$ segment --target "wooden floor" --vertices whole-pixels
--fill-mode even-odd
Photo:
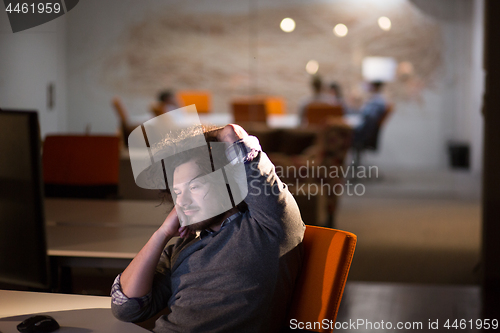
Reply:
[[[476,328],[476,320],[481,319],[480,306],[480,288],[476,286],[457,286],[373,283],[349,282],[346,287],[337,319],[337,325],[350,325],[350,328],[336,330],[336,332],[417,332],[480,332]],[[467,328],[457,329],[444,327],[447,321],[452,325],[455,320],[465,320]],[[396,329],[397,323],[402,323],[411,329]],[[430,323],[436,324],[438,329],[429,329]],[[353,322],[361,324],[358,326],[351,326]],[[392,329],[387,329],[388,325],[392,325]],[[383,320],[385,329],[381,328]],[[472,320],[472,330],[470,320]]]
[[[481,234],[480,179],[467,173],[450,171],[440,172],[421,172],[398,170],[382,170],[380,179],[365,180],[366,194],[360,197],[341,197],[336,221],[336,228],[353,232],[358,236],[358,242],[342,303],[337,319],[337,325],[359,321],[361,325],[335,331],[339,332],[478,332],[475,319],[481,319],[481,299],[479,283]],[[443,326],[448,322],[452,326],[455,320],[463,320],[467,327],[463,329]],[[409,329],[396,329],[398,321],[413,326]],[[392,328],[378,326],[383,321],[392,323]],[[437,322],[437,329],[428,328],[430,323]]]
[[[366,193],[362,196],[344,196],[340,198],[335,228],[352,232],[359,237],[349,277],[349,281],[443,284],[461,284],[466,285],[479,284],[481,236],[481,205],[478,197],[468,191],[479,181],[466,175],[448,172],[427,174],[420,172],[406,173],[400,171],[391,173],[385,172],[384,179],[365,181]]]

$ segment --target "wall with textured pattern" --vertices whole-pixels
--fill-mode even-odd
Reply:
[[[212,91],[214,112],[229,112],[229,101],[235,97],[250,94],[264,94],[284,96],[288,113],[296,113],[300,99],[309,94],[309,76],[304,69],[307,61],[314,59],[319,62],[319,73],[327,82],[336,81],[342,85],[347,101],[359,106],[365,96],[361,74],[362,59],[367,56],[392,56],[400,65],[396,80],[388,85],[386,92],[388,99],[395,104],[395,112],[384,130],[380,153],[367,157],[370,164],[431,168],[441,168],[447,166],[446,141],[453,139],[468,140],[470,135],[463,128],[468,126],[464,119],[471,111],[469,107],[471,96],[472,2],[467,0],[452,1],[442,0],[433,2],[400,0],[382,1],[365,0],[297,1],[229,1],[225,0],[203,1],[99,1],[87,0],[79,5],[78,10],[68,13],[68,29],[69,129],[81,132],[89,123],[94,131],[115,132],[117,122],[109,103],[113,96],[120,96],[131,115],[144,115],[159,89],[203,89]],[[294,32],[287,34],[278,28],[283,17],[292,17],[297,25]],[[336,37],[331,30],[338,23],[345,23],[350,31],[345,38]],[[377,18],[385,15],[392,20],[392,30],[385,32],[378,27]]]

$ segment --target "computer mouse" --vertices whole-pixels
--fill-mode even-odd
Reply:
[[[18,331],[25,333],[41,333],[52,332],[60,328],[59,324],[57,322],[53,317],[46,315],[35,315],[25,320],[17,326]]]

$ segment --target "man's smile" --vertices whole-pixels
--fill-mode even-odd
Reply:
[[[199,208],[190,208],[186,209],[182,209],[182,211],[184,214],[188,216],[193,215],[199,211]]]

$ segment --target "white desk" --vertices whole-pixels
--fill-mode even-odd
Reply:
[[[34,314],[41,313],[50,315],[56,319],[61,327],[57,332],[75,332],[136,333],[147,332],[146,330],[134,324],[121,322],[113,316],[110,309],[111,305],[111,297],[106,297],[71,295],[29,292],[11,291],[0,290],[0,331],[6,333],[17,332],[16,326],[22,321]]]
[[[48,254],[55,260],[59,266],[78,267],[125,268],[145,244],[165,219],[171,208],[164,205],[158,206],[158,201],[118,201],[71,199],[46,199],[45,203],[47,226],[47,240]]]
[[[177,118],[173,120],[180,126],[188,126],[194,123],[198,119],[203,124],[209,124],[218,126],[222,126],[234,122],[233,114],[229,113],[221,113],[199,114],[199,115],[187,113],[182,117]],[[272,128],[296,128],[300,126],[300,122],[299,115],[295,113],[291,114],[273,115],[267,115],[267,125]],[[346,114],[343,119],[351,126],[356,127],[361,122],[361,118],[360,114]],[[153,118],[152,114],[145,114],[137,117],[133,123],[142,123]]]
[[[50,225],[46,227],[47,235],[48,256],[75,257],[102,258],[132,259],[146,243],[157,229],[157,227],[141,226],[100,226],[92,225],[88,226],[82,225]]]
[[[186,113],[181,117],[177,117],[173,118],[174,122],[179,126],[190,126],[199,119],[200,123],[219,126],[223,126],[235,122],[232,113],[218,113],[202,114]],[[282,115],[268,115],[267,120],[267,125],[274,128],[290,128],[299,127],[300,121],[298,114],[284,114]],[[131,123],[140,124],[153,118],[152,114],[146,114],[134,116]]]
[[[67,199],[45,198],[45,209],[46,221],[48,226],[59,225],[79,225],[104,227],[119,226],[149,226],[158,228],[163,222],[172,208],[172,205],[160,205],[160,199],[148,201],[142,200],[106,200],[84,199]]]

